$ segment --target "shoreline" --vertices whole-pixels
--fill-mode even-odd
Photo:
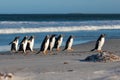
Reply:
[[[91,52],[89,51],[95,47],[95,45],[96,41],[90,41],[83,43],[74,45],[71,47],[75,50],[71,52],[70,53],[72,53],[77,52],[77,51],[81,53],[84,52]],[[120,51],[119,48],[119,44],[116,43],[119,43],[120,39],[107,39],[105,42],[104,47],[103,45],[103,50],[106,51],[111,51],[116,52]],[[29,51],[27,51],[29,55],[30,52],[30,54],[34,54],[35,52],[39,51],[39,48],[34,48],[34,52],[33,53]],[[6,53],[12,53],[9,51],[0,51],[0,55],[3,54],[4,55]],[[62,50],[57,53],[64,53],[64,52],[68,53],[70,52],[65,51],[61,51],[64,49],[64,46],[62,46],[61,49]],[[57,52],[54,48],[53,52]],[[23,52],[17,52],[18,54]],[[79,50],[78,48],[79,46]],[[49,51],[48,52],[49,54]],[[16,54],[16,53],[15,52],[15,54]]]
[[[0,71],[3,72],[10,72],[14,73],[13,80],[81,80],[119,80],[120,78],[120,62],[106,62],[108,63],[102,62],[92,62],[82,61],[88,56],[96,53],[98,52],[90,52],[90,51],[93,47],[94,49],[95,41],[91,41],[93,42],[90,42],[73,46],[74,51],[73,52],[61,51],[54,55],[46,55],[37,54],[39,55],[30,54],[26,55],[18,54],[13,55],[9,54],[5,55],[0,55]],[[106,40],[103,50],[106,50],[115,53],[115,54],[120,56],[120,44],[119,46],[120,39],[109,39],[111,40]],[[55,53],[57,52],[55,51],[54,51]],[[5,53],[7,52],[2,52]],[[8,51],[7,53],[9,53]]]

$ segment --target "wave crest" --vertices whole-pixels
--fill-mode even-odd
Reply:
[[[118,25],[114,26],[116,25],[112,26],[82,26],[84,27],[79,26],[65,27],[47,27],[33,28],[22,28],[24,27],[20,28],[6,28],[0,29],[0,34],[8,34],[21,33],[32,33],[45,32],[66,32],[75,31],[79,31],[83,30],[81,31],[88,30],[97,30],[110,29],[120,29],[120,26]]]

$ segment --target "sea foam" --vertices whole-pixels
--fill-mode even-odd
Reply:
[[[86,31],[91,30],[98,30],[111,29],[120,29],[120,25],[115,25],[113,26],[82,26],[84,27],[79,26],[65,27],[47,27],[33,28],[23,28],[25,27],[17,28],[8,28],[0,29],[0,34],[8,34],[21,33],[33,33],[46,32],[66,32],[75,31],[79,31],[83,30],[81,31],[88,30]]]
[[[97,30],[112,29],[120,29],[120,22],[119,20],[117,21],[51,21],[41,22],[37,21],[39,22],[35,21],[0,21],[0,34],[7,34],[22,33],[32,33],[47,32],[64,32],[79,31],[83,31],[87,30],[88,31],[93,30]]]

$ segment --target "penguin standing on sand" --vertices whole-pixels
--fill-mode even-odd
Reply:
[[[45,55],[47,54],[48,46],[49,48],[49,44],[50,38],[49,40],[49,35],[47,35],[44,39],[42,43],[40,51],[36,54],[40,54],[38,53],[43,52],[44,56]]]
[[[50,38],[50,41],[48,49],[51,51],[52,51],[55,44],[55,40],[56,40],[55,36],[57,35],[53,34]]]
[[[19,36],[15,37],[13,41],[8,44],[10,45],[11,43],[11,51],[12,51],[16,52],[18,48],[19,38]]]
[[[73,49],[72,48],[73,40],[73,36],[71,34],[66,42],[65,49],[64,50],[72,51]]]
[[[60,49],[61,44],[62,46],[63,39],[63,35],[61,34],[57,37],[59,38],[56,38],[55,46],[54,46],[57,50],[58,52]]]
[[[27,44],[26,50],[29,50],[33,52],[34,40],[34,36],[32,36],[28,39]]]
[[[26,53],[26,48],[28,40],[28,37],[26,35],[20,43],[19,50],[20,51],[24,51],[22,52]]]
[[[101,34],[97,41],[96,42],[95,48],[90,51],[98,50],[96,51],[100,52],[102,51],[103,44],[104,46],[105,38],[105,34]]]

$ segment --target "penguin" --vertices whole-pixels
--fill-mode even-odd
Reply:
[[[11,43],[11,51],[13,52],[17,52],[18,48],[19,38],[21,37],[18,36],[16,37],[15,37],[13,41],[8,44],[10,45]]]
[[[55,36],[57,35],[53,34],[50,38],[50,41],[48,49],[51,51],[52,51],[55,44],[56,37]]]
[[[73,37],[74,36],[70,35],[67,41],[66,40],[66,44],[65,47],[63,51],[65,50],[72,51],[73,49],[72,50],[73,41]]]
[[[60,49],[61,44],[62,46],[63,39],[63,35],[61,33],[56,39],[56,40],[54,48],[58,49],[56,50],[59,51]]]
[[[26,35],[20,43],[19,50],[20,51],[24,51],[22,52],[26,53],[26,48],[28,40],[28,37]]]
[[[42,43],[40,50],[37,54],[40,54],[38,53],[43,52],[44,55],[48,54],[47,53],[47,52],[49,45],[50,39],[49,35],[46,35]]]
[[[27,44],[26,50],[29,50],[33,52],[34,40],[34,36],[32,36],[28,39]]]
[[[98,50],[96,51],[101,52],[102,52],[102,48],[105,42],[105,34],[101,34],[97,41],[96,42],[95,48],[90,51]]]

